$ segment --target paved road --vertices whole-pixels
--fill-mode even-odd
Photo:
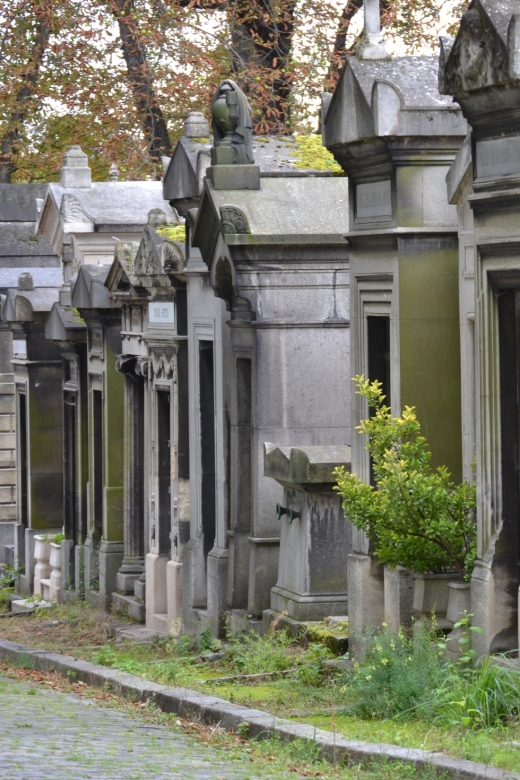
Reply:
[[[82,697],[32,687],[27,684],[0,676],[0,779],[5,780],[80,780],[87,778],[109,780],[157,780],[179,778],[186,780],[249,780],[269,777],[241,764],[226,764],[222,759],[222,754],[208,747],[191,744],[183,735],[162,726],[147,725],[116,710],[101,707]]]

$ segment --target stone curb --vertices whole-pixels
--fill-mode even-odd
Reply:
[[[183,688],[168,688],[142,679],[130,674],[74,658],[70,656],[32,649],[0,638],[0,660],[8,660],[20,666],[27,666],[44,671],[52,670],[66,678],[81,682],[93,687],[107,687],[113,692],[135,700],[145,701],[152,700],[162,711],[213,725],[217,724],[228,730],[240,728],[240,733],[250,737],[265,738],[276,736],[285,740],[302,740],[315,743],[319,746],[322,757],[332,763],[343,763],[366,764],[381,758],[406,763],[417,767],[434,766],[440,774],[444,772],[448,777],[460,780],[520,780],[520,774],[461,759],[453,759],[438,753],[433,753],[418,749],[408,749],[389,744],[347,740],[331,732],[276,717],[266,712],[231,703],[225,700]]]

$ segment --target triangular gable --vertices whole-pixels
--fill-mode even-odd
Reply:
[[[50,340],[83,342],[86,341],[86,324],[82,318],[70,307],[65,307],[58,303],[55,303],[51,311],[45,325],[45,337]]]

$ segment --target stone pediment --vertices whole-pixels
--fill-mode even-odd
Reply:
[[[461,19],[459,30],[455,39],[441,38],[441,53],[439,65],[439,91],[443,94],[459,95],[487,87],[502,84],[520,77],[520,73],[516,63],[520,56],[519,39],[520,2],[516,0],[474,0]]]
[[[136,288],[142,288],[141,284],[137,276],[134,272],[134,259],[138,250],[139,244],[135,243],[117,243],[114,252],[114,260],[110,268],[105,284],[110,293],[116,293],[129,294]]]
[[[186,260],[180,244],[166,237],[158,235],[152,227],[147,226],[136,254],[133,266],[134,273],[138,276],[151,276],[163,274],[180,274],[185,270]]]

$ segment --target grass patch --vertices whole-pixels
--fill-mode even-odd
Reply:
[[[446,662],[436,639],[395,635],[385,632],[371,638],[373,644],[364,663],[349,673],[337,673],[322,664],[331,652],[322,644],[291,640],[281,631],[265,637],[243,636],[225,643],[213,640],[206,632],[197,636],[163,637],[144,645],[131,643],[115,644],[108,636],[107,623],[114,618],[83,604],[77,603],[51,610],[44,615],[1,620],[0,636],[34,647],[67,653],[165,685],[186,687],[331,731],[349,738],[429,750],[517,771],[520,765],[520,724],[513,705],[492,724],[463,722],[458,701],[468,701],[471,685],[480,690],[488,689],[492,682],[481,683],[484,675],[503,675],[500,667],[481,667],[481,679],[476,668],[468,668],[459,679],[466,687],[450,699],[448,681]],[[422,775],[406,775],[407,769],[381,765],[362,771],[366,778],[418,777]],[[252,750],[258,761],[272,761],[262,756],[269,746],[240,742],[236,749],[241,751]],[[245,680],[240,675],[288,671],[290,676]],[[430,701],[436,691],[438,708],[443,697],[448,703],[445,716],[440,717]],[[284,748],[273,748],[273,763],[291,760]],[[313,774],[301,776],[333,777],[354,777],[358,769],[350,767],[349,774]],[[310,771],[323,772],[322,765],[307,762]],[[421,695],[430,709],[419,708]],[[512,693],[518,703],[520,693],[513,686]],[[456,717],[448,711],[450,706],[456,710]],[[225,734],[218,737],[225,741],[231,738]]]

